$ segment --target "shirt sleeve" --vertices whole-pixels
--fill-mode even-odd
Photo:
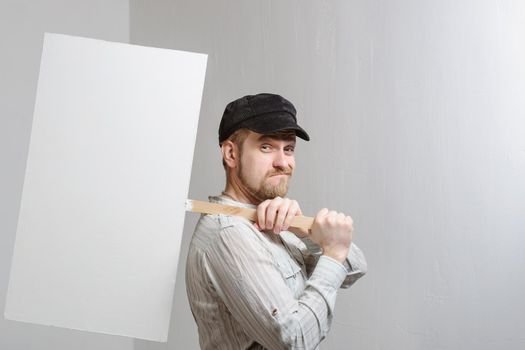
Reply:
[[[264,347],[270,349],[316,349],[318,345],[325,337],[329,329],[333,314],[337,290],[347,276],[347,272],[343,265],[334,260],[324,256],[319,258],[315,268],[309,277],[302,295],[297,300],[288,287],[272,256],[265,247],[260,236],[247,224],[238,222],[222,228],[217,238],[206,253],[206,269],[217,292],[234,318],[241,324],[247,334]]]
[[[364,255],[360,248],[352,242],[349,251],[348,256],[341,266],[344,266],[347,272],[344,280],[340,287],[343,288],[348,288],[356,282],[360,278],[366,274],[367,270],[367,263]],[[302,239],[302,240],[306,248],[302,253],[306,266],[307,273],[310,274],[315,268],[319,259],[322,255],[322,251],[319,245],[307,238]]]

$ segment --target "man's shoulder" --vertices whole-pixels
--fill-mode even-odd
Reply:
[[[252,237],[258,233],[260,234],[255,228],[251,222],[242,217],[219,214],[203,214],[200,218],[196,225],[193,235],[191,245],[194,245],[201,249],[206,250],[218,244],[220,244],[221,238],[235,236],[239,236],[239,238],[245,238]]]
[[[244,218],[239,216],[228,215],[220,214],[202,214],[198,221],[195,229],[196,233],[202,231],[213,231],[216,233],[223,231],[228,228],[232,227],[236,227],[240,229],[251,230],[253,226],[251,222]]]

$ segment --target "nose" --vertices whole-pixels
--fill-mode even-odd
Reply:
[[[289,168],[289,161],[288,157],[285,153],[284,150],[280,150],[276,152],[275,153],[275,158],[274,156],[273,166],[276,168],[285,169]]]

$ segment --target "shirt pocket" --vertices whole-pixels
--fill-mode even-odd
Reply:
[[[303,289],[304,283],[304,278],[302,274],[302,270],[300,266],[294,261],[290,260],[279,264],[280,271],[286,284],[296,297],[300,296]]]

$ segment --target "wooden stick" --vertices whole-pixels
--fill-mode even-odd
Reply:
[[[215,215],[219,214],[236,216],[240,216],[250,221],[255,222],[256,218],[256,210],[251,208],[246,208],[226,205],[202,201],[188,199],[186,202],[186,210],[188,211],[205,214],[211,214]],[[300,216],[294,217],[290,226],[307,230],[311,229],[314,220],[312,217]]]

